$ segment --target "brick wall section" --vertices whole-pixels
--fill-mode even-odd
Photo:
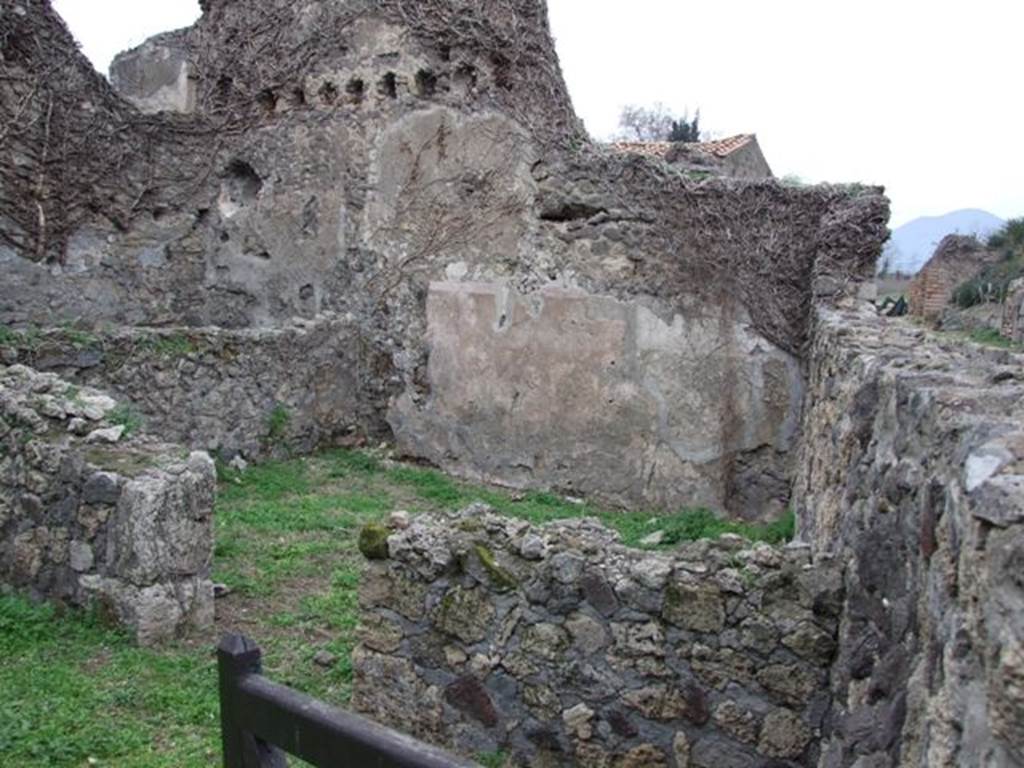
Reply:
[[[937,321],[951,300],[955,289],[961,284],[975,275],[985,262],[991,259],[991,254],[974,238],[951,234],[942,240],[933,256],[912,281],[908,291],[909,314],[931,322]]]
[[[959,276],[962,270],[951,269],[948,265],[936,264],[929,264],[918,273],[911,283],[908,293],[909,305],[909,314],[930,321],[937,320],[950,301],[953,291],[960,282]]]

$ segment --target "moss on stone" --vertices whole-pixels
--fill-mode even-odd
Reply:
[[[383,525],[379,523],[368,523],[361,529],[358,542],[359,551],[369,560],[380,560],[389,558],[388,542],[389,530]]]
[[[84,453],[84,457],[87,463],[99,469],[110,471],[129,477],[135,477],[149,470],[159,467],[161,458],[159,454],[150,453],[142,451],[99,447],[88,448]]]
[[[493,553],[485,546],[481,544],[475,544],[474,550],[481,564],[487,573],[493,586],[500,592],[514,590],[518,585],[518,580],[510,573],[499,565]]]
[[[672,615],[677,615],[684,609],[685,599],[680,589],[674,583],[670,583],[665,587],[662,612],[663,618]]]

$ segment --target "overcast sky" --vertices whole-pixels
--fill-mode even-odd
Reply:
[[[567,82],[578,112],[595,138],[606,138],[616,131],[618,111],[625,104],[647,105],[660,101],[679,113],[700,107],[703,127],[719,135],[755,131],[776,176],[797,175],[808,181],[855,181],[886,184],[893,203],[893,226],[920,215],[936,215],[960,208],[982,208],[1002,217],[1024,215],[1024,106],[1019,36],[1024,26],[1024,3],[1019,0],[733,0],[729,4],[670,0],[549,0],[552,26]],[[190,24],[199,16],[198,0],[52,0],[101,72],[116,52],[137,45],[150,35]]]

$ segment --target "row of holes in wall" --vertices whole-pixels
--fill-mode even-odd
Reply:
[[[439,77],[429,69],[421,69],[416,74],[414,80],[414,93],[418,98],[432,98],[437,94]],[[367,89],[365,81],[358,77],[352,77],[344,86],[344,102],[352,104],[360,104],[365,100]],[[332,80],[325,80],[318,90],[316,96],[323,105],[332,105],[338,102],[342,94],[342,88]],[[455,82],[465,92],[477,87],[477,70],[471,65],[465,64],[456,69]],[[389,99],[398,99],[398,75],[393,72],[388,72],[382,76],[377,85],[377,92],[382,96]],[[274,114],[280,97],[271,89],[266,89],[257,96],[258,104],[269,114]],[[307,106],[306,93],[300,88],[295,88],[292,93],[292,101],[295,106]],[[225,84],[221,87],[230,88],[230,84]]]

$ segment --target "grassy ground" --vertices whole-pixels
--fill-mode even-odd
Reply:
[[[265,672],[273,679],[340,706],[348,702],[352,676],[349,660],[357,625],[356,589],[362,562],[356,543],[361,526],[401,507],[413,513],[459,508],[477,499],[487,502],[503,513],[537,522],[593,514],[619,530],[631,545],[656,530],[665,530],[664,546],[683,540],[735,531],[761,540],[780,541],[792,534],[792,518],[766,528],[723,523],[704,510],[657,518],[648,513],[623,513],[572,502],[545,492],[520,494],[458,482],[433,470],[384,462],[365,452],[332,451],[314,457],[253,467],[244,474],[223,472],[217,503],[214,579],[230,586],[232,594],[218,601],[215,630],[152,649],[142,649],[94,615],[33,605],[18,596],[0,596],[0,766],[115,766],[129,768],[176,768],[219,764],[219,731],[213,646],[222,631],[241,631],[258,640],[265,653]],[[321,650],[337,659],[331,667],[318,666],[312,659]]]
[[[1016,351],[1020,351],[1024,350],[1024,345],[1002,336],[998,331],[992,328],[976,329],[967,334],[967,338],[977,343],[1002,349],[1006,349]]]
[[[995,328],[978,328],[967,332],[961,331],[937,331],[939,337],[959,343],[972,342],[985,346],[1017,352],[1024,351],[1024,344],[1013,341],[1001,335]]]

